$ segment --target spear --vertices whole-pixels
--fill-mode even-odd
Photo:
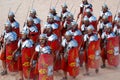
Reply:
[[[9,14],[11,10],[11,9],[10,7],[8,13]],[[7,19],[8,21],[8,18]]]
[[[34,0],[32,2],[31,10],[32,8],[33,10],[34,4]]]
[[[23,0],[18,6],[15,12],[15,14],[16,14],[23,2]]]
[[[74,4],[73,4],[70,9],[70,13],[71,12],[74,6]]]
[[[67,1],[68,0],[65,0],[65,4]]]
[[[50,2],[50,7],[48,8],[51,8],[52,4],[52,0]]]
[[[56,8],[59,1],[60,0],[57,0],[56,5],[55,3],[55,8]]]
[[[115,19],[117,13],[120,6],[120,0],[119,1],[117,7],[114,18]]]
[[[104,5],[107,1],[108,0],[104,0]]]
[[[26,17],[24,23],[23,28],[25,26],[28,15],[29,14],[30,6],[29,6]]]

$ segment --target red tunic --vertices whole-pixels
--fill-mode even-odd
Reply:
[[[55,34],[58,36],[59,41],[61,41],[61,31],[59,27],[58,29],[54,29],[53,32]]]
[[[6,55],[5,50],[1,49],[0,56],[0,60],[5,61],[6,59]]]
[[[12,32],[13,31],[18,35],[16,36],[20,37],[20,29],[18,28],[12,28]]]
[[[80,51],[81,48],[83,43],[83,36],[81,35],[77,35],[79,36],[74,36],[74,38],[78,43],[79,55],[80,65],[82,65],[84,60],[83,59],[83,55]]]
[[[38,37],[39,33],[37,32],[30,32],[29,36],[32,41],[33,39],[33,42],[37,42],[38,41]]]
[[[39,23],[37,24],[35,24],[37,28],[39,33],[41,34],[41,24]]]
[[[97,31],[97,24],[98,24],[97,20],[95,21],[93,21],[89,24],[94,25],[92,26],[96,29],[94,30]]]
[[[60,50],[60,44],[58,40],[59,39],[52,41],[48,41],[48,45],[51,47],[53,55],[54,55],[54,70],[56,71],[61,69],[61,65],[60,67],[61,63],[61,60],[59,52]]]

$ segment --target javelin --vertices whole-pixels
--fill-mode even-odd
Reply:
[[[107,1],[108,0],[104,0],[104,5]]]
[[[120,6],[120,0],[119,1],[119,2],[117,6],[116,13],[115,13],[116,15]]]
[[[71,12],[74,6],[74,4],[73,4],[70,9]]]
[[[119,1],[117,7],[114,18],[115,19],[117,13],[120,6],[119,3],[120,5],[120,0]]]
[[[11,9],[10,7],[8,13],[9,14],[11,10]],[[7,19],[8,21],[8,18]]]
[[[57,0],[56,4],[55,5],[55,9],[57,5],[59,1],[60,0]]]
[[[32,2],[31,10],[32,8],[33,10],[34,4],[34,0]]]
[[[25,20],[23,27],[24,27],[28,16],[30,8],[30,5],[29,5],[27,13]]]
[[[48,8],[51,8],[52,4],[52,0],[50,2],[50,7]]]
[[[15,12],[15,14],[16,14],[22,4],[23,0],[18,6]]]

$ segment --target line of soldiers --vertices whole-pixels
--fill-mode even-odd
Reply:
[[[62,10],[59,16],[58,15],[55,8],[51,7],[45,23],[43,28],[41,25],[41,21],[36,15],[36,10],[31,8],[29,16],[27,19],[27,23],[24,26],[20,34],[20,30],[19,24],[15,19],[15,15],[13,12],[9,12],[8,16],[8,20],[5,24],[5,28],[0,38],[0,43],[1,51],[0,58],[2,62],[3,70],[0,75],[5,75],[8,73],[8,69],[11,72],[19,72],[20,76],[20,80],[28,79],[39,80],[53,80],[54,72],[55,71],[57,71],[62,70],[64,75],[62,79],[60,80],[68,80],[67,76],[67,72],[71,76],[73,80],[79,75],[80,69],[80,67],[83,67],[83,63],[85,63],[85,67],[86,71],[85,76],[90,74],[88,69],[92,68],[96,70],[95,71],[97,74],[99,72],[100,62],[100,58],[102,58],[102,63],[103,61],[101,68],[105,68],[106,66],[106,59],[108,63],[111,66],[117,67],[119,65],[120,35],[120,11],[115,17],[113,21],[112,17],[113,18],[112,14],[105,3],[102,7],[102,9],[101,14],[98,20],[97,19],[93,14],[93,9],[91,4],[86,0],[82,0],[82,4],[80,6],[80,13],[78,14],[77,21],[80,17],[79,27],[76,21],[74,19],[74,15],[70,12],[67,10],[68,6],[65,4],[62,5]]]

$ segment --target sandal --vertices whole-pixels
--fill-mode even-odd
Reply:
[[[86,76],[89,76],[91,74],[88,73],[86,73],[82,75]]]
[[[97,69],[95,70],[96,74],[99,72],[99,69]]]
[[[64,77],[60,80],[67,80],[67,77]]]
[[[7,75],[7,71],[3,71],[0,73],[2,76]]]
[[[25,80],[22,78],[18,79],[21,80]]]
[[[102,65],[101,68],[105,68],[106,66],[107,65]]]

